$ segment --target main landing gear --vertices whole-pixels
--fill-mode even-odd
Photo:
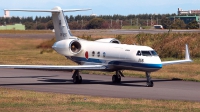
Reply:
[[[120,83],[121,81],[121,77],[124,77],[123,73],[119,70],[118,71],[117,69],[116,74],[115,73],[112,77],[112,82],[115,83]],[[76,84],[78,84],[82,83],[82,78],[80,74],[79,75],[79,70],[75,70],[72,77],[73,78],[73,82]],[[152,81],[150,76],[150,72],[146,72],[147,83],[146,86],[149,87],[153,87],[154,85],[153,81]]]
[[[124,76],[121,71],[116,71],[116,75],[115,73],[112,77],[112,82],[115,83],[120,83],[121,81],[121,76],[124,77]]]
[[[82,78],[80,74],[79,75],[79,70],[75,70],[73,76],[72,75],[73,81],[73,83],[78,84],[82,83]]]
[[[82,77],[79,73],[79,70],[75,70],[72,76],[73,79],[73,83],[77,84],[81,84],[82,82]],[[115,73],[112,77],[112,82],[115,83],[120,83],[121,81],[121,77],[125,77],[124,76],[121,71],[117,70],[119,71],[116,71],[116,75]]]
[[[153,81],[152,81],[150,76],[150,72],[146,72],[147,84],[146,86],[149,87],[153,87],[154,85]]]

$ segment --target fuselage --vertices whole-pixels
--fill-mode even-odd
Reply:
[[[82,65],[104,65],[108,68],[106,70],[110,71],[121,70],[135,70],[140,71],[151,72],[156,71],[162,68],[161,60],[154,50],[152,48],[145,46],[132,45],[122,44],[110,43],[94,41],[79,40],[81,47],[81,48],[80,52],[70,54],[69,46],[69,42],[65,42],[65,40],[61,40],[64,42],[58,42],[53,45],[53,48],[60,54],[61,54],[75,62]],[[67,45],[62,45],[65,44]]]

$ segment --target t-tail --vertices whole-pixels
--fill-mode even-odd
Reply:
[[[4,11],[19,11],[34,12],[51,12],[52,14],[52,16],[54,27],[56,39],[56,41],[58,41],[66,39],[73,38],[72,34],[71,33],[66,19],[64,15],[64,12],[70,12],[81,11],[92,10],[90,9],[75,9],[63,10],[59,7],[57,6],[55,7],[51,10],[43,10],[27,9],[4,9]]]

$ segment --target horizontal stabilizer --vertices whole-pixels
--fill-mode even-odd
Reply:
[[[65,9],[63,10],[59,7],[55,7],[57,8],[53,8],[52,10],[48,10],[40,9],[42,10],[36,9],[4,9],[4,11],[18,11],[31,12],[58,12],[62,11],[65,12],[69,12],[82,11],[93,10],[91,9]]]

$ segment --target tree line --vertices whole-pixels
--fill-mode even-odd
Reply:
[[[148,26],[150,27],[156,24],[162,25],[166,29],[187,29],[185,28],[191,29],[195,29],[199,28],[198,22],[194,21],[190,22],[189,24],[185,24],[184,21],[180,20],[181,19],[170,20],[170,18],[168,17],[175,16],[177,15],[175,14],[140,14],[136,15],[132,14],[133,15],[126,15],[128,16],[120,15],[109,15],[89,16],[85,16],[79,15],[75,16],[69,15],[71,16],[65,16],[68,22],[70,29],[119,29],[123,27],[124,26],[137,26],[141,27],[144,26]],[[0,19],[0,25],[7,25],[11,24],[20,23],[24,24],[27,30],[31,29],[31,30],[35,29],[39,30],[44,29],[54,29],[52,19],[52,17],[50,16],[43,17],[39,16],[34,17],[36,18],[30,17],[21,17],[23,18],[17,17],[6,18],[2,17]]]

